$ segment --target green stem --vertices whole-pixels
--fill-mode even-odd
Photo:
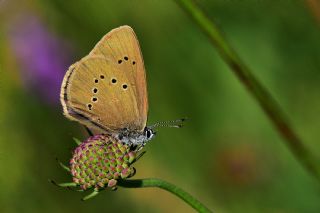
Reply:
[[[132,188],[153,187],[158,187],[167,191],[168,191],[177,196],[183,200],[196,210],[203,213],[207,213],[211,212],[210,210],[196,199],[186,192],[180,188],[172,184],[162,180],[153,178],[148,179],[125,180],[118,180],[117,186],[121,186],[127,188]]]
[[[224,37],[222,33],[214,22],[207,17],[201,9],[197,6],[193,0],[175,0],[202,30],[207,36],[218,51],[220,55],[229,66],[233,72],[256,100],[272,122],[279,134],[285,139],[284,141],[297,159],[310,173],[320,181],[320,168],[317,163],[320,161],[306,148],[301,140],[292,128],[287,118],[279,105],[264,86],[256,79],[249,68],[241,59]]]

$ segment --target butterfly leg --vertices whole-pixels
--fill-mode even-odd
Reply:
[[[84,201],[92,198],[96,196],[96,194],[97,196],[99,192],[98,189],[94,189],[94,191],[88,195],[82,198],[81,200]]]
[[[94,135],[90,129],[86,126],[84,126],[86,130],[89,135],[89,136],[93,136]]]
[[[143,156],[146,152],[147,151],[144,151],[142,152],[136,157],[132,163],[133,164],[134,163]]]

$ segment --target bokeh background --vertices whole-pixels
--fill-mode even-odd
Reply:
[[[140,41],[147,71],[150,108],[149,115],[149,124],[159,121],[185,117],[190,118],[184,129],[160,129],[156,138],[146,146],[147,154],[135,164],[137,171],[136,178],[157,177],[173,183],[188,191],[215,212],[271,212],[276,213],[299,212],[320,212],[320,186],[294,158],[257,104],[233,75],[203,34],[174,1],[150,0],[95,1],[77,0],[0,0],[0,208],[1,212],[195,212],[175,196],[156,188],[142,189],[129,189],[119,188],[116,192],[106,191],[86,203],[79,200],[86,194],[57,188],[48,182],[48,178],[61,182],[69,182],[72,178],[57,164],[55,157],[67,163],[75,146],[72,138],[86,139],[87,135],[82,126],[64,118],[59,100],[59,90],[63,76],[69,66],[87,54],[105,33],[116,27],[127,24],[133,27]],[[289,116],[297,132],[304,140],[307,146],[319,157],[320,119],[320,2],[315,0],[201,0],[197,1],[211,19],[215,20],[243,59],[253,69],[254,73],[271,92]]]

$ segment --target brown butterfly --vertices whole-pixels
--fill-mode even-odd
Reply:
[[[151,140],[155,134],[154,127],[160,126],[164,126],[164,122],[156,124],[146,128],[148,109],[148,103],[146,77],[144,65],[139,43],[132,28],[128,26],[123,26],[114,29],[105,35],[88,55],[71,66],[65,75],[62,85],[60,97],[63,108],[64,114],[67,118],[77,121],[90,129],[111,135],[116,138],[129,145],[143,147],[147,141]],[[184,120],[183,118],[172,122],[176,123]],[[176,127],[180,127],[180,125],[170,125]]]

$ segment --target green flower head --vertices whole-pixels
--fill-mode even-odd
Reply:
[[[75,149],[71,158],[69,167],[61,165],[71,173],[73,182],[71,183],[65,183],[57,184],[58,186],[67,187],[80,187],[81,191],[87,190],[92,188],[94,189],[93,193],[82,199],[86,200],[94,196],[102,189],[106,188],[117,189],[117,181],[120,179],[125,179],[131,177],[135,174],[135,168],[131,165],[142,155],[136,156],[140,149],[128,145],[109,135],[102,134],[98,135],[92,136],[78,145]]]
[[[125,179],[134,175],[134,169],[131,165],[136,157],[136,152],[130,150],[130,147],[107,135],[97,135],[89,138],[84,142],[82,143],[76,148],[70,161],[70,170],[73,177],[73,182],[79,185],[84,190],[88,189],[93,187],[97,189],[108,187],[115,189],[118,178]]]

